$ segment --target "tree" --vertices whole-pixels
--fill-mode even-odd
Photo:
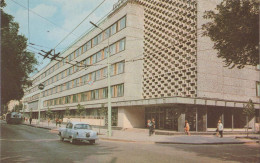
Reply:
[[[47,118],[51,118],[52,114],[53,114],[52,110],[48,107],[47,112],[46,110],[46,114]]]
[[[81,120],[81,116],[85,114],[86,112],[85,113],[85,108],[79,104],[78,103],[76,112],[80,117],[80,122]]]
[[[1,104],[7,104],[11,100],[19,100],[23,97],[24,93],[24,89],[32,85],[32,83],[29,79],[29,75],[36,70],[35,65],[36,67],[37,61],[33,53],[29,53],[26,49],[27,45],[27,39],[22,35],[18,35],[19,27],[18,23],[14,22],[12,16],[7,14],[3,11],[3,7],[5,7],[5,1],[1,0],[1,78],[4,80],[1,80]]]
[[[20,112],[21,109],[22,111],[23,107],[23,105],[20,101],[19,104],[14,106],[12,110],[12,111],[16,112]]]
[[[245,105],[243,109],[243,113],[246,117],[247,123],[247,136],[248,138],[248,133],[249,123],[249,119],[252,119],[254,117],[255,113],[254,105],[251,99],[249,99],[248,103]]]
[[[242,68],[246,65],[250,65],[255,66],[259,63],[259,0],[223,0],[216,8],[217,11],[205,11],[204,18],[212,20],[212,21],[207,23],[202,26],[203,32],[203,36],[209,36],[214,43],[213,49],[218,50],[217,57],[224,59],[225,65],[231,68],[237,67],[238,68]]]
[[[109,124],[108,123],[108,117],[107,119],[108,112],[108,108],[103,105],[105,104],[102,104],[100,109],[98,109],[98,112],[99,116],[103,116],[105,121],[105,125]]]
[[[68,106],[65,110],[65,115],[68,116],[70,115],[70,110]]]

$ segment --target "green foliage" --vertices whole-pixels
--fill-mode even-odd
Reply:
[[[254,118],[255,112],[255,110],[254,105],[251,99],[249,99],[248,103],[244,106],[243,111],[243,113],[246,117],[247,115],[250,120],[253,116]]]
[[[68,116],[70,115],[70,110],[68,106],[65,110],[65,115]]]
[[[108,112],[108,110],[105,106],[104,108],[104,104],[103,103],[100,109],[98,109],[98,112],[99,116],[107,116]]]
[[[218,57],[224,59],[225,64],[231,68],[237,67],[238,68],[242,68],[246,65],[251,65],[256,66],[259,61],[259,0],[223,0],[216,8],[217,11],[206,11],[204,17],[213,21],[207,23],[202,26],[204,36],[209,36],[214,43],[213,49],[218,50]]]
[[[32,117],[32,108],[30,108],[30,111],[29,116]]]
[[[1,105],[1,115],[6,114],[8,111],[8,106],[6,105]]]
[[[76,111],[77,115],[80,115],[81,116],[85,114],[86,112],[84,107],[79,104],[77,106],[77,110]]]
[[[52,110],[48,107],[47,112],[46,110],[46,114],[47,118],[51,118],[52,114],[53,114]]]
[[[2,7],[6,6],[5,5],[4,1],[1,1],[1,78],[4,80],[1,80],[1,104],[7,104],[11,100],[19,100],[23,97],[24,93],[24,88],[31,86],[32,82],[29,79],[29,75],[36,70],[35,65],[36,67],[37,61],[35,58],[34,54],[30,53],[26,51],[27,43],[27,39],[23,36],[18,34],[19,28],[18,23],[14,22],[12,16],[5,13]]]
[[[19,104],[14,106],[12,110],[12,111],[16,112],[20,112],[23,108],[23,105],[20,101]]]

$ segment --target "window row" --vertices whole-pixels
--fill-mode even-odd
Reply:
[[[103,88],[80,93],[66,96],[54,99],[44,101],[44,107],[59,105],[82,102],[94,100],[104,99],[108,97],[108,88],[106,87],[107,88]],[[124,84],[118,84],[120,85],[111,86],[111,97],[122,97],[124,94]]]
[[[82,86],[87,84],[92,86],[93,82],[103,79],[107,77],[107,67],[105,67],[96,71],[92,72],[80,77],[65,83],[52,88],[45,91],[43,91],[43,95],[42,96],[44,97],[57,93],[71,89],[77,87]],[[111,76],[123,73],[124,71],[124,61],[113,64],[113,65],[110,66],[110,74]]]
[[[51,84],[77,72],[81,70],[85,67],[90,66],[94,64],[107,58],[108,54],[108,47],[105,48],[96,53],[81,61],[78,66],[74,65],[67,69],[54,76],[50,78],[44,82],[42,83],[46,86]],[[113,55],[122,51],[125,50],[125,38],[124,38],[110,45],[110,55]],[[28,94],[38,90],[38,86],[33,87],[29,92],[25,93]]]
[[[47,70],[42,74],[36,78],[34,79],[33,84],[34,84],[38,81],[39,81],[55,71],[56,70],[60,68],[62,66],[71,61],[95,46],[104,40],[111,36],[120,31],[126,27],[126,16],[125,16],[119,20],[104,31],[99,34],[93,38],[88,41],[83,45],[63,59]]]

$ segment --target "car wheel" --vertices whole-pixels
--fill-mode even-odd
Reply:
[[[60,134],[60,141],[64,141],[64,139]]]
[[[70,143],[73,144],[75,144],[75,140],[71,137],[70,139]]]
[[[90,140],[89,142],[91,145],[95,143],[95,140]]]

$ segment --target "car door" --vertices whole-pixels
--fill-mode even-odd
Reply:
[[[69,138],[72,134],[73,130],[72,132],[73,128],[72,130],[73,124],[71,123],[69,123],[67,130],[67,138]]]
[[[70,129],[69,129],[72,124],[70,123],[69,122],[66,126],[65,130],[64,131],[64,137],[67,138],[69,137],[69,133]]]

